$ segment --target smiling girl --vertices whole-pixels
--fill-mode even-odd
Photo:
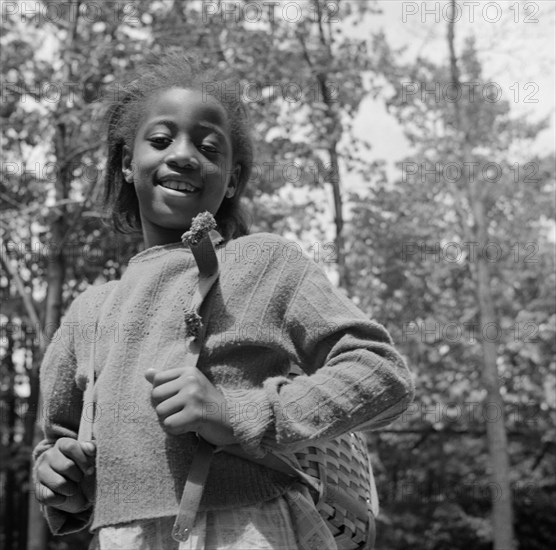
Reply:
[[[238,186],[242,165],[237,158],[234,166],[234,150],[231,140],[230,124],[224,106],[211,96],[204,97],[198,90],[171,88],[161,92],[155,99],[147,103],[148,114],[139,126],[132,146],[125,145],[122,160],[123,174],[127,183],[133,184],[139,204],[140,217],[146,248],[157,245],[179,242],[184,229],[189,226],[193,217],[204,210],[215,214],[225,198],[233,198]]]
[[[384,328],[370,319],[331,285],[318,266],[305,256],[288,254],[289,241],[270,233],[249,235],[239,204],[251,171],[252,149],[244,107],[230,85],[181,56],[169,54],[143,70],[110,110],[106,194],[117,230],[141,229],[146,249],[132,258],[121,280],[90,287],[72,303],[40,367],[45,406],[44,439],[35,449],[37,494],[53,533],[62,534],[86,528],[95,533],[91,548],[102,549],[334,549],[335,542],[305,489],[285,474],[223,451],[214,455],[193,531],[186,542],[173,541],[171,532],[199,436],[215,446],[238,445],[250,456],[261,457],[270,452],[290,453],[314,442],[330,439],[364,425],[370,428],[384,425],[400,415],[411,401],[413,388],[409,372]],[[205,210],[214,215],[223,241],[219,244],[220,278],[206,299],[210,314],[197,370],[185,367],[186,315],[198,282],[194,255],[180,240],[196,215]],[[87,373],[92,361],[96,374],[94,441],[77,441]],[[301,516],[315,525],[312,541],[300,540],[298,528]],[[92,343],[80,328],[95,322],[99,337]],[[299,366],[305,375],[288,378],[291,362]],[[118,338],[108,327],[118,327]]]

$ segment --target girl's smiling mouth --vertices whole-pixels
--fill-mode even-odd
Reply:
[[[195,186],[187,181],[179,177],[174,177],[166,176],[158,180],[159,181],[154,185],[159,185],[167,190],[175,191],[184,194],[192,194],[201,190]]]

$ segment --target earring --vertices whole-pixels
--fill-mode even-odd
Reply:
[[[131,170],[129,169],[125,169],[122,171],[125,181],[128,183],[132,183],[133,181],[133,175]]]

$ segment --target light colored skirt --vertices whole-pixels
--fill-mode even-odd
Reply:
[[[255,505],[198,513],[191,535],[186,542],[177,542],[172,539],[171,533],[175,517],[169,517],[138,521],[101,528],[95,534],[88,550],[336,550],[337,548],[332,535],[315,507],[307,488],[297,482],[281,497]]]

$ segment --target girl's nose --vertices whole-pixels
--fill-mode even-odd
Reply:
[[[194,145],[190,140],[185,139],[175,140],[170,148],[168,148],[165,160],[167,164],[176,166],[182,168],[196,169],[201,165],[196,157],[196,149]]]

